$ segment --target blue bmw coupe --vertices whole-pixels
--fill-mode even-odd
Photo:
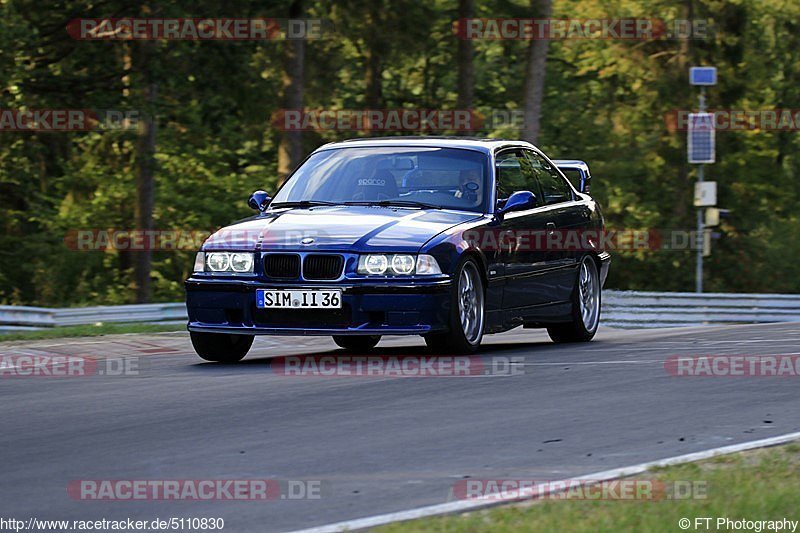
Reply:
[[[193,274],[185,281],[191,340],[198,355],[209,361],[237,362],[247,354],[255,335],[329,335],[341,347],[357,353],[375,348],[382,335],[420,335],[435,353],[471,353],[478,349],[484,334],[503,332],[516,327],[546,328],[555,342],[576,342],[592,340],[599,325],[601,290],[609,269],[610,255],[604,248],[604,223],[600,207],[589,194],[589,167],[581,161],[553,161],[528,142],[491,139],[395,137],[352,140],[324,145],[308,156],[272,198],[264,190],[253,193],[248,203],[258,214],[212,234],[197,255]],[[565,176],[577,176],[575,186]]]

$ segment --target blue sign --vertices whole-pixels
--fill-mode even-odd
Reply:
[[[717,71],[716,67],[690,67],[690,85],[712,86],[717,84]]]

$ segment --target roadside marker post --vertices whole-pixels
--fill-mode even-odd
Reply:
[[[710,254],[710,236],[706,234],[704,222],[704,207],[714,207],[716,203],[716,186],[715,182],[704,183],[704,165],[715,163],[715,141],[714,118],[713,113],[706,113],[705,87],[716,85],[717,81],[717,72],[716,67],[690,67],[690,85],[700,86],[699,105],[699,113],[690,113],[689,118],[689,125],[687,139],[687,147],[688,163],[693,164],[698,164],[698,180],[695,191],[695,207],[697,207],[696,280],[696,293],[703,293],[703,257]],[[713,202],[709,204],[711,189],[710,183],[713,183]]]

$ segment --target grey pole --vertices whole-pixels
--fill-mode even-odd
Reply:
[[[697,233],[696,244],[697,248],[696,255],[696,293],[703,293],[703,264],[704,232],[703,207],[697,208]],[[701,86],[699,98],[699,112],[706,112],[705,97],[705,87]],[[698,168],[698,183],[704,182],[704,165],[700,164]]]
[[[703,208],[697,208],[697,235],[696,244],[697,248],[696,255],[696,293],[703,293],[703,258],[704,236]],[[700,164],[698,168],[698,182],[701,183],[704,181],[704,165]]]

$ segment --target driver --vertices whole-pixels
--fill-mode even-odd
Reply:
[[[474,206],[478,204],[480,200],[480,171],[477,169],[469,169],[467,170],[461,170],[459,177],[459,184],[454,194],[455,197],[462,199],[470,205]]]

